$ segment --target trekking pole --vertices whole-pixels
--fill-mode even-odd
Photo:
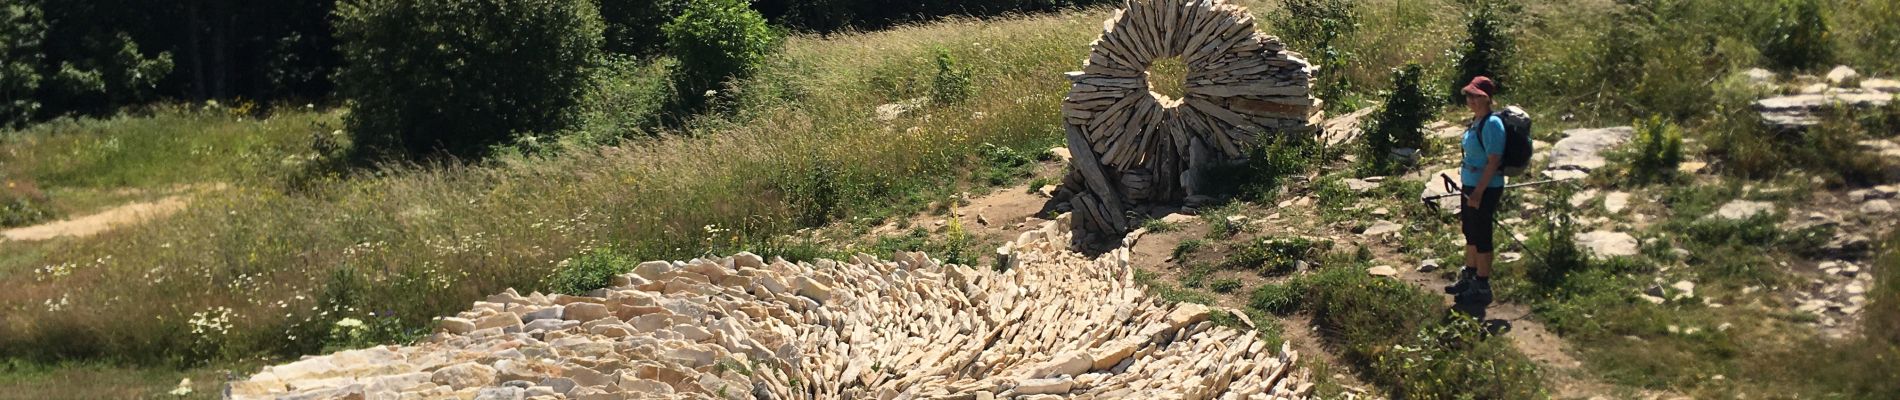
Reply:
[[[1447,174],[1439,174],[1447,194],[1421,197],[1427,206],[1435,211],[1440,208],[1435,200],[1452,197],[1466,198],[1459,185]],[[1505,232],[1508,237],[1531,257],[1536,258],[1538,262],[1548,265],[1548,261],[1534,252],[1506,225],[1499,220],[1494,219],[1493,224]],[[1572,181],[1561,179],[1555,179],[1507,185],[1502,188],[1515,188],[1536,186],[1555,183]]]

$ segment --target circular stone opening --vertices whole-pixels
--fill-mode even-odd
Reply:
[[[1146,82],[1149,89],[1157,98],[1163,106],[1170,107],[1177,106],[1185,96],[1186,80],[1188,69],[1183,58],[1178,56],[1158,59],[1151,64],[1146,73]]]

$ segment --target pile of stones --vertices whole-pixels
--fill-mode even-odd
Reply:
[[[1066,74],[1073,85],[1062,107],[1073,168],[1056,197],[1076,214],[1077,227],[1106,239],[1118,239],[1131,228],[1125,212],[1206,200],[1206,189],[1195,181],[1202,171],[1242,159],[1249,144],[1278,136],[1315,133],[1321,114],[1320,102],[1309,94],[1315,68],[1275,37],[1256,32],[1254,19],[1243,7],[1220,0],[1176,1],[1132,0],[1104,23],[1104,32],[1092,45],[1092,50],[1082,69]],[[1183,98],[1177,100],[1151,90],[1150,68],[1157,60],[1179,58],[1187,68]]]
[[[1168,304],[1142,292],[1124,249],[1091,259],[1069,251],[1070,219],[1066,214],[1000,247],[1005,271],[941,263],[921,253],[902,253],[887,261],[860,254],[848,261],[789,262],[748,254],[683,262],[650,261],[615,279],[611,287],[580,295],[498,293],[453,317],[441,318],[439,331],[421,344],[350,350],[269,367],[226,388],[228,399],[646,399],[650,398],[809,399],[1173,398],[1180,399],[1255,399],[1304,398],[1311,386],[1292,351],[1208,320],[1217,310],[1194,304]]]

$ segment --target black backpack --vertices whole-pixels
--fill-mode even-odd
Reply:
[[[1501,156],[1502,164],[1499,173],[1507,177],[1517,177],[1523,175],[1527,170],[1533,150],[1531,138],[1532,120],[1529,114],[1514,104],[1492,114],[1500,119],[1505,127],[1506,144]],[[1478,121],[1474,123],[1480,129],[1483,121]]]

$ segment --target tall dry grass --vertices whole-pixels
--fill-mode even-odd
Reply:
[[[1077,68],[1105,13],[1092,11],[1014,18],[1005,22],[951,21],[827,39],[794,37],[756,80],[738,87],[742,101],[730,115],[695,119],[682,135],[536,158],[512,157],[485,164],[402,167],[308,182],[295,192],[273,185],[244,185],[201,197],[179,216],[94,237],[35,244],[0,244],[0,284],[14,289],[0,293],[0,354],[37,359],[102,358],[141,363],[176,363],[303,354],[323,349],[332,322],[344,317],[375,321],[395,320],[408,329],[426,328],[430,320],[504,287],[539,288],[563,260],[595,247],[615,247],[643,259],[676,259],[742,250],[777,253],[774,237],[815,223],[889,212],[954,187],[959,177],[981,166],[973,156],[983,143],[1020,149],[1043,149],[1059,140],[1057,105],[1068,84],[1060,73]],[[952,53],[972,74],[976,96],[960,104],[929,105],[886,123],[875,119],[877,105],[923,96],[939,49]],[[295,114],[277,117],[291,121],[324,117]]]

